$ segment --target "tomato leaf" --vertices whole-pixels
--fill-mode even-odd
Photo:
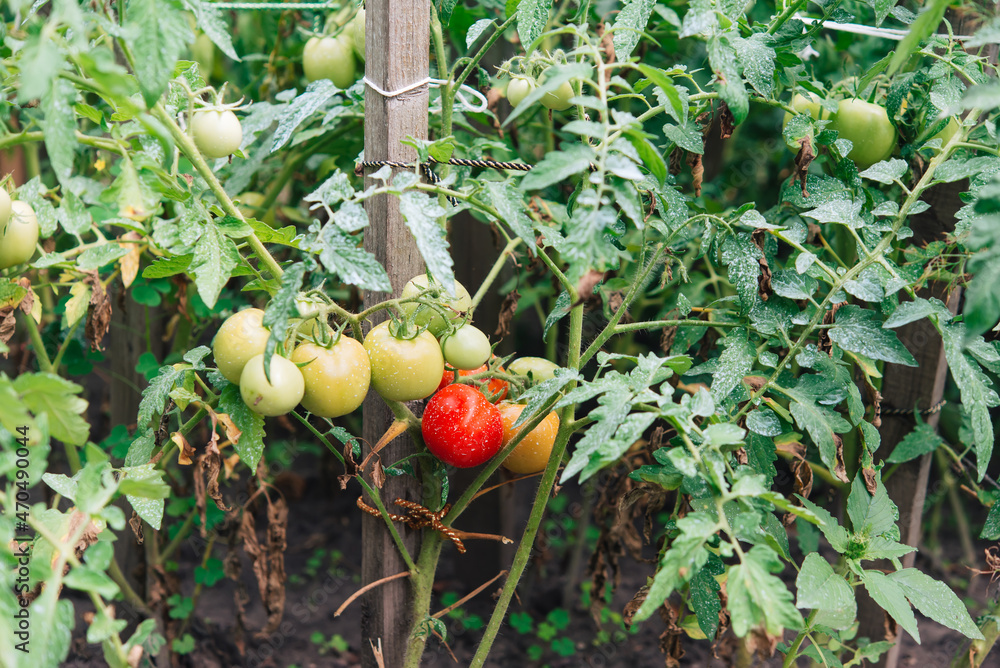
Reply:
[[[132,0],[128,5],[124,24],[131,29],[126,35],[134,56],[134,67],[143,99],[148,107],[154,106],[166,89],[180,55],[192,43],[194,38],[187,17],[176,0]]]

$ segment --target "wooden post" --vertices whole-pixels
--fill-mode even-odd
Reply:
[[[366,77],[383,90],[395,91],[428,77],[430,4],[428,0],[368,0],[366,4]],[[414,161],[417,157],[415,150],[399,142],[407,137],[427,138],[428,88],[423,87],[389,99],[368,87],[365,102],[365,155],[367,160]],[[362,602],[362,666],[373,668],[377,665],[369,643],[381,644],[385,666],[402,666],[410,625],[409,586],[406,580],[394,580],[366,594]],[[405,225],[396,198],[377,196],[366,201],[366,210],[371,223],[365,232],[364,246],[385,266],[393,287],[393,296],[398,296],[407,280],[424,271],[424,265],[412,235]],[[406,567],[382,519],[363,514],[362,527],[362,578],[363,585],[403,571]],[[375,444],[393,421],[392,414],[375,392],[371,392],[364,404],[363,436],[367,444]],[[411,477],[388,478],[380,494],[387,504],[399,497],[420,501],[420,486]],[[382,462],[388,463],[399,459],[412,450],[412,443],[405,436],[392,442],[381,453]],[[415,558],[419,537],[400,526],[404,541]],[[379,301],[383,296],[370,292],[365,295],[366,305]]]

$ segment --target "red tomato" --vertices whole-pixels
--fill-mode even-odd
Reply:
[[[428,403],[422,418],[422,436],[430,452],[443,462],[459,468],[475,467],[488,461],[501,450],[503,435],[503,422],[500,411],[475,388],[467,385],[453,384],[434,394]]]
[[[486,388],[491,395],[495,396],[493,403],[501,401],[506,397],[509,385],[506,381],[497,378],[489,379]],[[456,371],[446,366],[441,380],[438,387],[438,391],[454,383]],[[469,376],[487,371],[489,366],[485,364],[478,368],[473,370],[458,370],[459,376]],[[499,367],[498,371],[504,371],[503,367]]]

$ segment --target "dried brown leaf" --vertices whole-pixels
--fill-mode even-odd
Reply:
[[[498,315],[498,326],[493,335],[504,337],[512,333],[511,324],[516,313],[520,296],[519,292],[516,289],[505,296],[500,308]]]
[[[865,485],[869,493],[874,496],[877,491],[878,481],[878,477],[876,473],[873,469],[865,467],[866,468],[862,468],[862,473]]]
[[[815,155],[810,136],[805,136],[800,141],[800,149],[795,158],[795,163],[796,167],[793,173],[793,183],[797,180],[801,180],[801,190],[803,198],[808,198],[807,185],[807,175],[810,164],[815,159]]]
[[[843,440],[839,434],[833,434],[836,448],[835,465],[832,472],[838,479],[845,483],[851,482],[847,475],[843,455]]]
[[[96,271],[88,272],[84,282],[91,287],[91,294],[85,327],[85,336],[90,344],[91,350],[102,351],[101,342],[109,330],[112,312],[111,302]]]
[[[689,153],[687,156],[687,163],[691,169],[695,197],[700,197],[702,186],[704,175],[704,168],[701,154]]]
[[[732,135],[735,129],[735,119],[727,104],[723,103],[720,110],[720,138],[723,140],[729,139]]]

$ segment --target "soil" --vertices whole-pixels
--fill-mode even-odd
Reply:
[[[276,632],[262,637],[255,634],[266,624],[266,615],[248,559],[242,557],[243,584],[251,597],[246,609],[246,644],[241,656],[236,640],[234,593],[238,584],[226,578],[202,591],[189,631],[196,643],[193,652],[177,658],[180,667],[223,668],[242,666],[249,668],[346,668],[360,665],[360,602],[356,601],[338,618],[333,613],[360,585],[360,515],[355,505],[356,486],[343,492],[321,462],[305,457],[295,463],[302,470],[290,475],[290,505],[286,559],[287,586],[284,619]],[[569,625],[554,636],[567,656],[560,656],[534,633],[522,634],[508,624],[503,627],[487,665],[491,667],[532,666],[556,668],[618,666],[634,668],[665,666],[664,657],[657,646],[665,623],[655,616],[631,633],[622,633],[620,624],[605,623],[606,638],[598,637],[598,626],[578,599],[563,605],[561,573],[566,572],[569,554],[552,547],[540,552],[541,560],[527,576],[510,611],[530,614],[536,628],[554,610],[569,610]],[[946,667],[962,640],[958,634],[927,619],[920,619],[921,646],[906,638],[900,666],[931,668]],[[467,666],[482,634],[474,617],[469,622],[447,617],[448,647],[436,640],[429,641],[424,667]],[[452,546],[444,547],[438,590],[461,595],[475,587],[462,581],[476,555],[459,555]],[[82,618],[89,606],[83,598],[74,600],[78,615],[72,651],[65,666],[80,668],[105,665],[100,648],[85,642],[86,625]],[[622,557],[622,580],[609,609],[618,614],[651,572],[652,566]],[[684,654],[679,666],[714,668],[733,665],[731,659],[713,657],[711,645],[683,637]],[[918,557],[917,566],[937,577],[969,580],[955,540],[945,539],[942,564],[955,564],[945,574],[925,557]],[[194,550],[200,541],[195,534],[178,553],[183,595],[191,596],[194,583],[191,574],[202,556]],[[988,588],[988,577],[973,577],[965,600],[974,600],[980,613],[988,597],[997,595],[996,587]],[[475,614],[484,624],[492,608],[492,587],[465,605],[466,616]],[[731,653],[737,644],[731,634],[715,647],[720,656]],[[982,665],[1000,668],[1000,656],[993,656]],[[777,658],[752,664],[759,666],[781,666]],[[216,558],[223,559],[225,546],[216,547]],[[336,639],[324,647],[313,640],[317,639]],[[979,560],[987,543],[977,543]],[[859,635],[881,635],[880,628]],[[579,491],[567,487],[565,492],[579,497]],[[529,498],[527,488],[517,496]],[[541,647],[542,657],[531,658]]]

